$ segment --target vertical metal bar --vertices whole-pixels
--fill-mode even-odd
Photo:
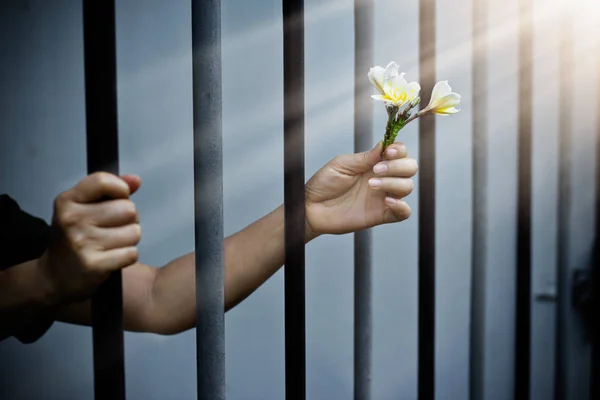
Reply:
[[[304,95],[304,0],[284,0],[282,5],[283,13],[284,117],[284,177],[285,255],[284,281],[285,289],[285,355],[286,399],[306,399],[306,348],[305,315],[305,207],[304,118],[305,114]]]
[[[435,123],[434,115],[427,115],[420,118],[419,129],[419,171],[419,247],[418,251],[419,263],[419,293],[418,298],[419,304],[418,327],[418,400],[433,400],[435,396],[435,252],[436,245],[435,234]],[[436,77],[436,48],[435,44],[436,34],[435,26],[436,18],[436,0],[419,0],[419,55],[420,79],[422,87],[422,98],[421,107],[425,107],[429,101]]]
[[[221,48],[221,0],[191,0],[191,12],[193,60],[193,119],[194,141],[194,187],[195,211],[196,313],[197,385],[198,400],[225,400],[225,350],[224,325],[223,202],[222,149],[222,93]]]
[[[595,173],[596,177],[595,199],[596,205],[595,210],[596,214],[595,229],[595,237],[593,261],[591,268],[593,295],[592,302],[592,310],[600,310],[599,286],[600,280],[600,56],[597,59],[598,72],[597,79],[597,100],[596,129],[596,169]],[[590,399],[600,399],[600,323],[595,319],[591,324],[591,339],[592,343],[591,358],[590,393]]]
[[[118,174],[118,135],[116,55],[115,8],[114,0],[97,1],[83,0],[85,85],[86,93],[87,160],[89,173],[101,171]],[[125,377],[123,331],[122,275],[119,271],[112,273],[109,277],[98,289],[91,301],[92,313],[94,368],[94,388],[96,400],[114,400],[125,399]]]
[[[370,400],[372,396],[372,248],[372,231],[368,229],[354,233],[354,400]],[[354,104],[354,152],[362,152],[372,148],[373,128],[373,108],[369,95],[370,87],[366,78],[366,73],[372,65],[374,36],[374,0],[354,0],[355,57]]]
[[[593,289],[592,310],[600,310],[599,286],[600,280],[600,56],[597,62],[598,67],[597,84],[597,106],[598,108],[596,116],[596,169],[595,173],[596,177],[595,199],[596,205],[595,210],[596,214],[595,229],[595,238],[593,262],[591,266],[592,286]],[[600,399],[600,323],[595,319],[591,324],[591,339],[592,343],[591,358],[590,393],[590,399]]]
[[[473,137],[473,163],[472,167],[473,181],[472,254],[470,329],[470,400],[483,400],[485,392],[485,330],[486,282],[486,267],[488,251],[488,160],[488,131],[487,118],[488,100],[487,91],[488,79],[487,70],[488,0],[473,0],[473,89],[474,93],[472,106],[473,110],[472,131]]]
[[[557,288],[555,368],[554,382],[555,400],[565,400],[567,396],[568,347],[566,342],[567,336],[568,313],[570,308],[569,287],[571,281],[568,262],[569,246],[569,225],[571,201],[571,182],[570,173],[572,161],[571,124],[571,101],[565,101],[560,103],[559,126],[559,164],[557,214],[558,223],[557,236],[557,269],[556,284]],[[572,92],[571,71],[571,59],[573,55],[572,19],[571,8],[565,4],[560,17],[559,79],[559,99],[571,99]]]
[[[516,329],[515,352],[515,400],[525,400],[530,398],[530,382],[531,348],[530,344],[531,322],[531,205],[532,141],[532,26],[532,0],[520,0],[519,21],[519,59],[520,57],[518,124],[519,131],[518,166],[519,177],[518,182],[518,213],[516,291]]]

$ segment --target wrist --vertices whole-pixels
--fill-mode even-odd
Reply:
[[[34,259],[12,267],[0,272],[0,311],[7,312],[30,313],[37,315],[40,313],[44,314],[52,309],[55,304],[54,297],[48,283],[43,276],[41,259]]]
[[[311,241],[317,238],[321,234],[316,233],[312,228],[309,221],[308,217],[306,217],[305,226],[305,244],[307,244]]]
[[[305,210],[305,235],[304,241],[306,245],[311,241],[320,236],[320,234],[318,233],[311,227],[308,216],[308,206]],[[276,212],[280,212],[281,217],[283,220],[282,228],[284,229],[285,225],[285,219],[284,204],[282,204],[277,208]]]
[[[47,307],[53,307],[59,305],[60,299],[57,288],[52,278],[51,269],[47,253],[46,253],[36,260],[32,281],[36,288],[37,296],[36,301],[40,304]]]

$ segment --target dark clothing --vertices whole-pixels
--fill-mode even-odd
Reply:
[[[0,198],[0,270],[4,270],[19,264],[41,257],[50,243],[50,227],[46,222],[23,211],[15,201],[7,195],[2,194]],[[32,343],[41,337],[52,325],[52,321],[43,321],[28,327],[22,331],[13,333],[13,336],[23,343]]]

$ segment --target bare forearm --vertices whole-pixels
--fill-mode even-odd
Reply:
[[[226,311],[240,303],[275,273],[284,263],[284,208],[280,206],[272,212],[241,231],[224,240],[225,286],[225,294],[224,298]],[[192,328],[195,324],[195,284],[194,279],[195,259],[194,252],[173,261],[158,272],[154,286],[152,298],[154,319],[161,324],[155,329],[165,333],[176,333]]]
[[[41,274],[38,260],[36,259],[13,267],[0,273],[0,340],[10,336],[25,327],[42,319],[52,318],[53,308],[53,303],[50,298],[48,287]]]
[[[151,295],[153,284],[160,269],[139,263],[133,265],[122,270],[123,290],[123,303],[124,329],[128,331],[139,332],[154,332],[154,319],[151,314]],[[91,300],[75,303],[61,307],[56,313],[56,320],[79,325],[90,326],[92,322],[91,313]]]
[[[225,309],[228,310],[234,307],[250,295],[276,272],[283,265],[285,244],[284,235],[284,212],[283,207],[279,207],[271,213],[234,235],[226,239],[224,244],[225,268]]]

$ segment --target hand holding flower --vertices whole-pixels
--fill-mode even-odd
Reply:
[[[414,185],[412,178],[417,172],[417,162],[407,156],[407,148],[401,143],[392,143],[385,152],[385,159],[381,160],[382,143],[380,142],[370,150],[364,152],[337,156],[310,178],[306,186],[306,213],[307,241],[321,234],[341,234],[353,232],[383,224],[402,221],[408,218],[411,212],[410,207],[403,199],[412,192]]]

